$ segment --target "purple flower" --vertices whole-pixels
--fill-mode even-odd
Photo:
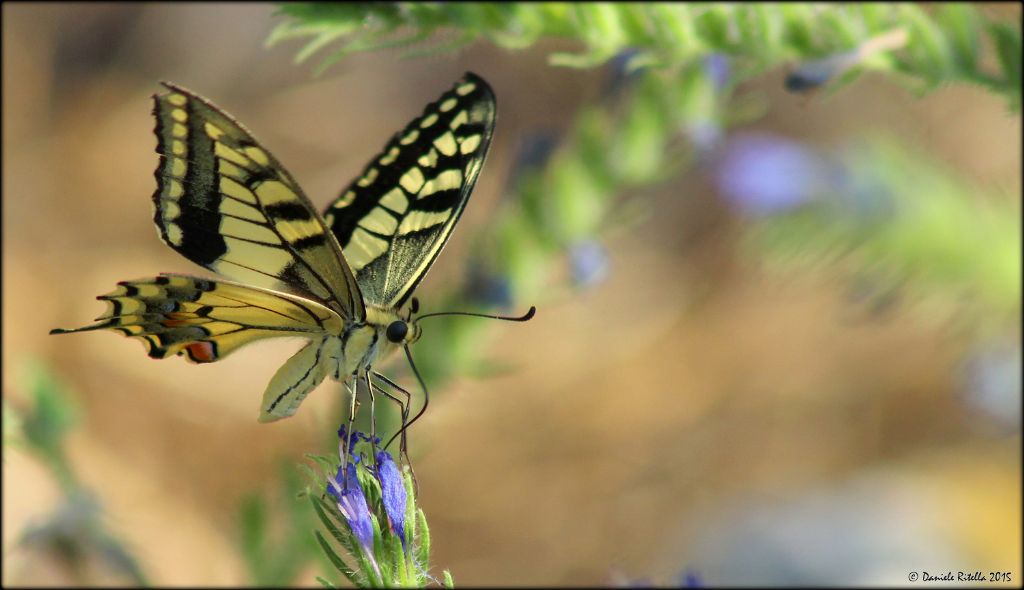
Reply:
[[[764,215],[782,212],[806,203],[813,199],[827,181],[828,167],[822,159],[796,142],[773,136],[752,134],[735,138],[727,148],[717,167],[716,183],[722,196],[742,212],[754,215]]]
[[[485,268],[483,264],[478,262],[471,262],[468,266],[468,275],[466,283],[465,292],[468,299],[501,308],[509,308],[512,304],[512,289],[508,278]]]
[[[635,67],[633,60],[644,53],[639,49],[631,47],[622,50],[609,60],[611,75],[608,81],[604,92],[606,96],[613,96],[617,95],[630,86],[639,78],[640,72],[644,67]]]
[[[855,50],[837,54],[821,59],[803,63],[787,75],[784,84],[786,90],[796,93],[806,93],[818,88],[845,72],[860,60],[859,51]]]
[[[388,453],[381,451],[376,455],[378,477],[381,487],[382,500],[391,530],[397,534],[401,540],[403,549],[407,546],[404,526],[407,502],[407,495],[402,476],[392,458]]]
[[[903,29],[895,29],[866,40],[854,49],[833,54],[823,58],[803,63],[788,75],[784,83],[786,90],[796,93],[808,93],[839,77],[855,66],[876,53],[902,48],[907,43],[908,33]]]
[[[1021,350],[1018,344],[1007,342],[994,342],[985,345],[972,352],[964,366],[963,382],[966,399],[971,408],[988,416],[1005,432],[1019,431],[1021,420],[1021,390],[1022,386],[1021,369]]]
[[[699,119],[687,123],[685,127],[686,134],[699,155],[703,157],[714,152],[721,142],[723,138],[723,131],[721,126],[718,122],[708,119]]]
[[[348,444],[347,448],[351,450],[357,443],[360,437],[361,433],[354,430],[348,438]],[[344,445],[346,438],[345,434],[346,432],[346,425],[342,424],[338,430],[338,436],[341,440]]]
[[[577,243],[570,248],[569,259],[572,278],[576,285],[582,287],[591,287],[603,281],[607,276],[609,268],[609,261],[605,248],[598,242],[590,240]]]
[[[730,74],[730,64],[728,56],[720,53],[712,53],[705,57],[702,64],[706,75],[710,77],[716,90],[721,90],[729,80]]]
[[[696,572],[690,569],[686,569],[680,574],[679,587],[690,588],[699,588],[704,586],[703,580],[701,578]]]
[[[516,182],[526,172],[540,169],[545,166],[558,146],[559,138],[553,131],[535,131],[525,136],[521,141],[516,154],[509,178]]]
[[[373,553],[373,543],[374,537],[372,521],[365,497],[357,476],[355,464],[350,462],[347,466],[339,466],[336,476],[328,480],[327,492],[336,499],[338,508],[362,547],[365,554],[375,569],[379,571]],[[347,472],[342,470],[347,468]]]

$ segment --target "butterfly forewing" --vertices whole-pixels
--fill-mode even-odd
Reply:
[[[388,142],[384,149],[326,210],[324,218],[343,249],[344,255],[356,277],[365,302],[386,308],[398,308],[406,301],[446,243],[469,198],[489,147],[494,126],[496,109],[495,99],[488,83],[468,72],[461,80]]]
[[[165,83],[170,92],[154,96],[160,162],[155,175],[159,184],[153,198],[156,208],[154,219],[162,239],[175,250],[196,263],[235,280],[270,289],[285,290],[323,303],[349,319],[362,319],[365,314],[355,279],[342,257],[338,245],[325,228],[324,223],[288,172],[239,124],[214,105],[184,89]]]

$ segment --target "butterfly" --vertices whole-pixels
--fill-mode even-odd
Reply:
[[[154,278],[120,282],[114,292],[97,297],[110,305],[94,325],[73,329],[54,329],[51,335],[107,329],[141,340],[152,359],[182,354],[195,363],[217,362],[249,343],[275,337],[302,337],[308,342],[272,376],[260,404],[258,420],[267,423],[293,415],[305,397],[328,377],[348,384],[355,414],[356,381],[364,380],[372,398],[375,388],[403,406],[403,432],[407,423],[410,394],[372,368],[377,362],[403,347],[410,362],[409,346],[421,336],[418,320],[411,319],[419,306],[412,294],[446,244],[467,203],[490,146],[496,118],[496,101],[491,87],[479,76],[468,72],[393,138],[321,216],[289,173],[240,123],[208,100],[175,84],[163,83],[167,91],[153,96],[159,156],[154,221],[162,241],[186,258],[230,280],[164,273]],[[406,397],[404,402],[379,386],[381,381]],[[500,318],[527,321],[536,310],[532,308],[521,318]]]

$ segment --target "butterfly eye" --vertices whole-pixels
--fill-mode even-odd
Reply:
[[[387,327],[386,334],[388,340],[393,343],[399,343],[404,340],[408,332],[408,326],[405,321],[396,320]]]

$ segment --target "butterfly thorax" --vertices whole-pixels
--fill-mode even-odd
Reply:
[[[413,343],[420,337],[420,327],[409,322],[390,309],[367,305],[365,322],[349,324],[340,335],[342,343],[343,359],[338,369],[338,375],[353,374],[386,358],[402,346]]]

